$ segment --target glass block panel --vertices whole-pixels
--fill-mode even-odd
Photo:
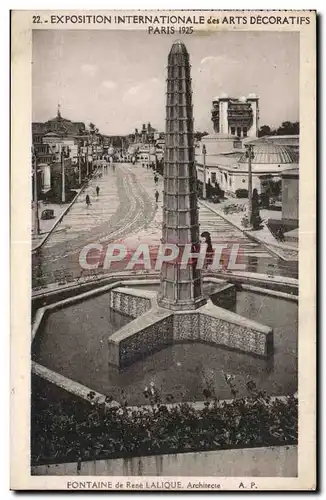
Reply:
[[[178,289],[179,297],[177,297],[181,300],[186,300],[191,299],[191,286],[187,284],[180,284]]]
[[[176,212],[169,212],[171,211],[167,212],[167,224],[170,225],[176,225],[177,223],[177,217]]]
[[[175,180],[173,179],[167,179],[169,180],[165,181],[167,184],[167,190],[170,194],[171,193],[175,192]]]
[[[194,284],[194,296],[195,298],[200,296],[202,292],[201,290],[201,286],[200,281],[196,281]]]
[[[184,194],[188,192],[188,184],[189,180],[187,179],[179,179],[178,182],[178,193],[180,194]]]
[[[180,212],[179,215],[179,225],[183,226],[187,225],[188,221],[188,213],[186,212]]]
[[[164,277],[166,274],[166,263],[162,263],[161,268],[161,273]]]
[[[176,175],[176,168],[174,164],[170,164],[169,166],[168,175],[171,177],[175,177]]]
[[[172,283],[166,282],[166,297],[170,299],[174,300],[174,285]]]
[[[186,177],[187,175],[187,165],[181,164],[179,165],[178,166],[178,175],[181,177]]]
[[[180,146],[184,146],[185,144],[185,142],[184,135],[181,135],[180,133],[179,138],[179,144]]]
[[[189,281],[191,278],[191,270],[188,266],[184,269],[179,268],[179,279],[182,281]]]
[[[167,279],[172,280],[176,279],[175,278],[175,274],[176,270],[175,266],[171,264],[167,264],[166,267],[166,275]]]
[[[179,242],[182,244],[190,243],[189,242],[189,230],[187,229],[178,229],[179,238]]]
[[[178,154],[178,158],[180,162],[183,162],[185,159],[185,150],[181,149],[179,149]]]
[[[187,208],[186,203],[186,201],[185,196],[179,196],[178,198],[179,208],[183,209]]]
[[[176,209],[177,207],[177,200],[175,196],[173,195],[168,195],[166,194],[164,198],[164,204],[170,208]]]
[[[167,236],[169,243],[177,243],[178,239],[177,238],[177,230],[173,228],[168,228],[167,231]]]
[[[175,122],[173,122],[169,120],[168,120],[166,124],[167,128],[167,132],[169,133],[173,132],[173,127],[174,129],[173,124]]]

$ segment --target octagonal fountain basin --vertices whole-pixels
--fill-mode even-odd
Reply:
[[[257,321],[274,329],[274,354],[266,359],[256,358],[248,354],[197,342],[173,344],[124,368],[119,370],[108,363],[108,338],[134,319],[109,309],[108,293],[92,297],[50,312],[40,327],[34,340],[32,350],[33,360],[49,369],[105,395],[112,396],[117,402],[126,401],[130,405],[139,405],[149,403],[142,391],[152,382],[159,388],[163,397],[172,395],[175,401],[196,401],[204,399],[203,392],[207,389],[213,390],[218,398],[227,399],[232,397],[225,376],[232,375],[240,397],[248,395],[246,384],[249,380],[254,381],[259,389],[266,390],[270,396],[293,394],[297,391],[297,358],[298,306],[297,301],[282,297],[258,292],[239,289],[236,293],[236,302],[230,305],[231,310],[249,319]],[[205,283],[205,293],[212,297],[216,291],[216,283]],[[158,285],[148,285],[147,290],[156,290]]]

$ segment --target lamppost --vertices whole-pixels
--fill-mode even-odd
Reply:
[[[92,162],[91,165],[91,173],[93,173],[94,169],[95,159],[94,144],[92,140],[91,153]]]
[[[94,145],[93,140],[94,142],[94,136],[95,130],[91,129],[93,130],[90,130],[90,134],[91,140],[90,144],[91,148],[91,155],[92,159],[91,172],[92,173],[94,166],[93,162],[94,158]],[[89,175],[89,167],[88,165],[88,170],[87,174]],[[88,163],[89,165],[89,162]]]
[[[246,149],[246,158],[248,158],[248,214],[249,224],[251,227],[252,221],[252,160],[254,157],[254,152],[252,143],[247,145],[245,145]]]
[[[34,173],[34,200],[33,205],[34,211],[33,209],[34,219],[34,234],[39,236],[40,232],[39,214],[38,207],[38,195],[37,168],[37,160],[36,155],[34,151],[34,147],[32,147],[32,161]]]
[[[78,145],[78,167],[79,177],[78,182],[79,180],[79,187],[81,184],[81,154],[80,145]]]
[[[65,162],[63,149],[61,143],[60,148],[61,165],[62,179],[62,203],[65,203],[66,198],[65,197]]]
[[[88,178],[89,175],[89,136],[87,140],[86,153],[86,174]]]
[[[202,147],[203,163],[203,198],[206,199],[206,147],[204,143]]]

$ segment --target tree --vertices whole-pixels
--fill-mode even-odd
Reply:
[[[258,131],[258,137],[269,136],[267,135],[272,135],[273,133],[272,129],[267,125],[264,125],[260,127]]]
[[[286,122],[282,122],[281,126],[276,130],[276,135],[299,135],[299,121],[295,122],[285,121]]]
[[[257,190],[258,189],[254,189],[252,195],[252,213],[250,222],[254,230],[260,229],[262,221],[260,217],[259,206],[259,196]]]
[[[209,132],[203,131],[205,132],[196,131],[194,134],[195,139],[199,141],[201,140],[201,138],[209,134],[207,133]]]
[[[268,136],[273,135],[299,135],[299,122],[283,121],[285,122],[282,122],[281,126],[276,129],[271,129],[271,127],[267,125],[264,125],[260,127],[258,133],[258,137]]]

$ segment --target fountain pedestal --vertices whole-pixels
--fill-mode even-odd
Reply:
[[[186,341],[201,342],[206,342],[213,345],[245,352],[256,356],[267,357],[272,353],[273,345],[273,329],[263,325],[215,305],[209,300],[203,306],[191,311],[174,311],[161,307],[157,301],[157,296],[156,292],[142,291],[130,288],[119,287],[110,291],[110,303],[115,311],[128,315],[136,314],[134,321],[126,325],[110,337],[108,341],[108,362],[116,367],[121,368],[175,343]],[[220,290],[216,295],[221,295],[221,301],[226,290],[229,295],[229,287],[235,285],[226,285],[225,289]],[[134,308],[133,304],[139,302],[139,307]]]

